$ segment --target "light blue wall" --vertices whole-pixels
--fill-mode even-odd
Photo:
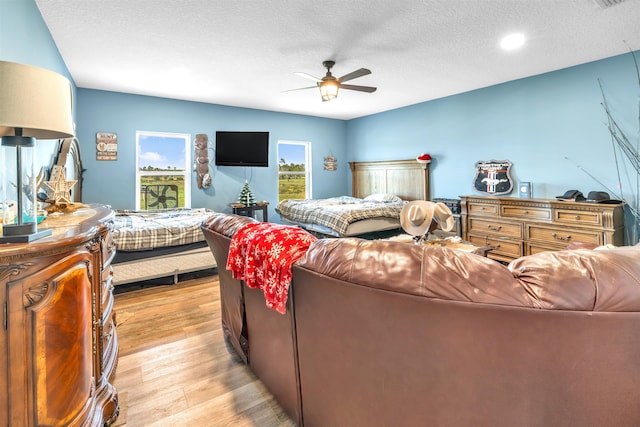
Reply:
[[[213,180],[211,187],[198,190],[194,172],[192,190],[192,207],[207,207],[222,212],[231,212],[229,204],[236,201],[245,179],[249,180],[252,191],[257,200],[266,200],[270,202],[270,219],[278,219],[273,209],[277,202],[277,144],[278,140],[311,141],[312,151],[313,196],[319,198],[346,194],[350,173],[346,161],[346,125],[344,121],[281,113],[102,91],[78,89],[78,137],[82,145],[83,165],[86,169],[83,192],[83,201],[109,203],[115,208],[135,208],[135,131],[145,131],[189,133],[194,140],[197,133],[208,134],[210,148],[214,147],[216,130],[257,131],[270,131],[269,167],[218,167],[214,165],[213,149],[209,149],[210,168]],[[114,161],[96,161],[95,137],[97,132],[112,132],[118,134],[118,159]],[[338,171],[323,171],[323,158],[332,152],[339,160]]]
[[[394,158],[413,158],[424,151],[430,153],[434,159],[431,165],[431,197],[454,197],[474,193],[472,184],[475,173],[475,161],[507,158],[513,163],[512,174],[514,180],[532,181],[534,197],[552,198],[570,189],[580,189],[585,195],[592,190],[618,190],[615,161],[598,83],[598,77],[602,80],[613,113],[625,128],[628,136],[638,140],[638,82],[631,53],[605,60],[494,86],[349,121],[347,126],[348,142],[347,157],[349,161],[376,160]],[[634,194],[625,191],[627,200],[634,200]],[[629,181],[623,181],[623,189],[630,190]]]
[[[0,58],[5,61],[9,61],[33,65],[52,70],[70,78],[68,71],[34,1],[30,0],[0,0]]]
[[[75,100],[75,85],[64,62],[61,57],[48,29],[45,24],[34,0],[0,0],[0,60],[32,65],[51,70],[64,76],[71,81]],[[57,141],[47,141],[39,140],[36,149],[39,161],[43,165],[50,166],[53,160],[53,153],[57,145]],[[76,107],[74,102],[74,113]]]
[[[475,163],[480,160],[508,160],[513,163],[512,174],[514,181],[530,181],[533,185],[533,198],[553,198],[570,189],[578,189],[586,195],[593,190],[609,192],[612,198],[625,199],[631,206],[638,207],[638,174],[622,157],[615,155],[604,109],[600,80],[612,115],[637,149],[639,134],[639,103],[640,87],[632,53],[615,57],[394,110],[349,121],[347,128],[347,157],[349,161],[359,161],[395,158],[413,158],[424,151],[430,153],[434,159],[431,164],[431,197],[455,198],[461,195],[475,194],[472,183],[475,175]],[[634,226],[633,218],[627,208],[625,221],[628,243],[638,239],[631,232]],[[517,197],[517,185],[511,196]]]

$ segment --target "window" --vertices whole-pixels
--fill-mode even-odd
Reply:
[[[190,134],[185,134],[150,132],[137,131],[136,136],[136,209],[145,210],[191,206],[190,193],[191,186],[189,169],[190,161]]]
[[[312,197],[311,192],[311,175],[310,142],[278,141],[278,155],[279,161],[278,174],[278,200],[281,201],[285,199],[307,199]]]

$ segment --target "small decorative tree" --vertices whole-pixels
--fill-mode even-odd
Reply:
[[[245,180],[245,182],[240,193],[238,197],[238,203],[244,204],[246,206],[250,206],[255,205],[255,199],[253,194],[249,186],[249,182]]]

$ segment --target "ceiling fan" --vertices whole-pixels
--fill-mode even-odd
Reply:
[[[341,77],[337,78],[331,74],[331,68],[335,65],[335,61],[327,60],[322,63],[327,70],[326,75],[320,79],[307,73],[297,72],[296,75],[316,81],[316,86],[306,87],[292,90],[299,90],[315,88],[319,88],[322,97],[322,101],[329,101],[336,98],[339,89],[342,89],[358,91],[370,93],[376,91],[377,87],[363,86],[358,85],[342,84],[345,82],[360,77],[371,74],[371,70],[364,68],[360,68]]]

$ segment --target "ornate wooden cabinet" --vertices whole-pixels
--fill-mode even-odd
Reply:
[[[461,196],[461,205],[463,238],[477,245],[494,247],[488,256],[494,259],[507,262],[524,255],[529,255],[543,251],[565,249],[570,243],[579,242],[583,243],[624,245],[624,233],[623,204],[604,204],[538,199],[526,199],[502,197]]]
[[[0,331],[0,426],[101,426],[115,421],[119,410],[116,390],[110,382],[117,360],[117,339],[114,322],[111,259],[115,252],[110,237],[113,212],[105,207],[91,206],[72,213],[47,218],[40,227],[53,229],[53,235],[27,244],[0,244],[0,303],[3,313],[3,325]]]

